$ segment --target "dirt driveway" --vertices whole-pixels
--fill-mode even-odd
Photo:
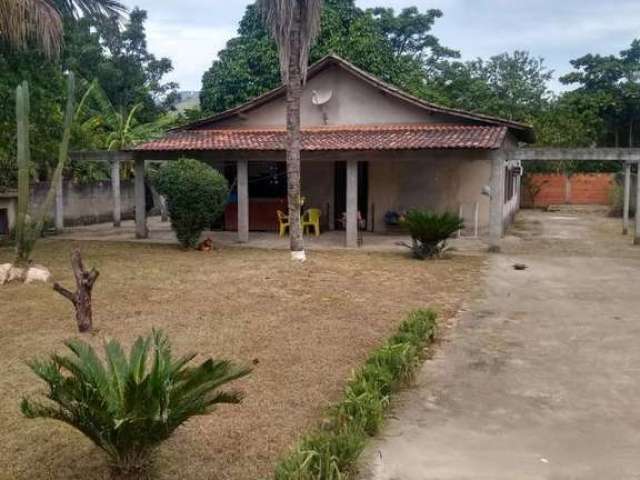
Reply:
[[[491,257],[486,281],[477,298],[444,335],[444,339],[433,359],[427,361],[419,376],[417,387],[403,393],[395,405],[394,417],[387,424],[383,436],[366,452],[363,479],[388,480],[570,480],[640,480],[640,247],[631,246],[629,237],[620,236],[620,221],[593,214],[522,212],[501,254]],[[512,264],[525,263],[528,269],[516,272]]]

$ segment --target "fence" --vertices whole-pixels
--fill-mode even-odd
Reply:
[[[607,173],[581,173],[568,176],[564,174],[533,173],[525,175],[521,191],[521,206],[526,207],[547,207],[554,204],[569,204],[578,205],[582,204],[609,205],[615,182],[615,174]]]
[[[97,223],[102,222],[110,222],[113,218],[113,210],[114,206],[112,185],[110,181],[99,182],[90,184],[78,184],[65,180],[63,187],[64,211],[64,221],[67,226]],[[134,196],[134,186],[132,181],[121,181],[120,191],[122,218],[133,218],[135,205]],[[43,203],[49,189],[49,182],[39,182],[31,186],[31,198],[32,206],[36,208]],[[53,219],[55,215],[55,210],[53,207],[49,215]]]

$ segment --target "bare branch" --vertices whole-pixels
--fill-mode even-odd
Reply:
[[[75,294],[62,286],[59,283],[55,282],[53,286],[53,290],[57,292],[69,300],[75,305],[76,301],[76,299]]]

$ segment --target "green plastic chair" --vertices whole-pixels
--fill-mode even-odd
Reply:
[[[302,227],[304,233],[309,233],[309,228],[312,227],[314,228],[315,237],[320,235],[320,218],[322,214],[322,210],[315,208],[309,208],[304,214],[302,218]]]

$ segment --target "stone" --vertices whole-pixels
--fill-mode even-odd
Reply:
[[[51,279],[51,275],[50,271],[46,268],[42,266],[38,265],[34,265],[27,270],[25,277],[25,283],[31,283],[37,281],[47,283]]]
[[[2,285],[7,282],[7,280],[9,273],[12,268],[12,264],[8,263],[6,263],[0,265],[0,285]]]

